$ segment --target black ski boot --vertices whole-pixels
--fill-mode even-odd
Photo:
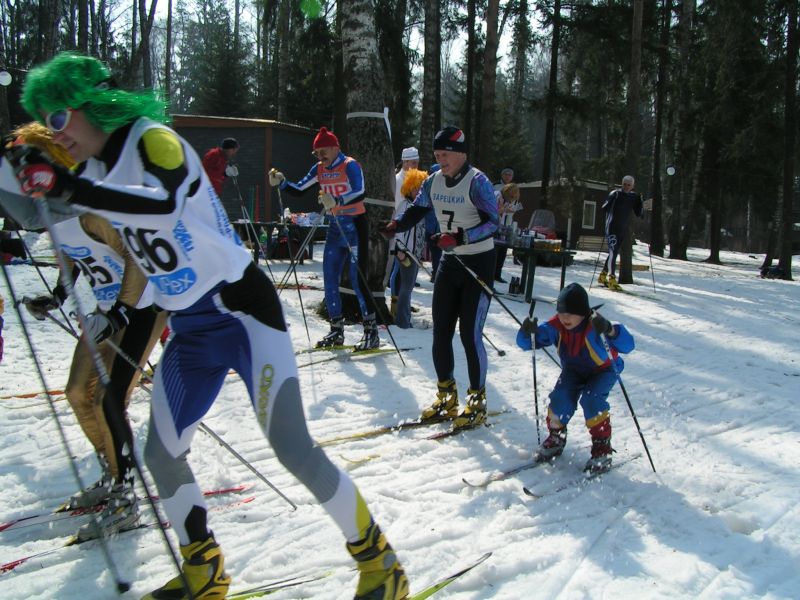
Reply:
[[[365,318],[363,322],[364,331],[362,339],[354,346],[354,351],[362,351],[379,348],[380,344],[380,339],[378,333],[378,329],[374,316]]]
[[[316,345],[317,348],[326,348],[338,346],[342,346],[344,343],[344,319],[340,317],[331,321],[330,332],[321,339]]]

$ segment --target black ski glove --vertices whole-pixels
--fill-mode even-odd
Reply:
[[[601,315],[597,312],[594,312],[590,318],[591,325],[597,333],[609,336],[613,333],[613,327],[611,323]]]
[[[47,314],[52,310],[58,309],[63,303],[66,298],[66,290],[60,283],[53,290],[53,295],[41,295],[34,298],[23,297],[22,301],[29,313],[36,319],[40,321],[45,320]]]
[[[527,317],[526,317],[522,324],[522,330],[525,334],[530,335],[534,335],[538,328],[538,318],[534,316],[533,320]]]

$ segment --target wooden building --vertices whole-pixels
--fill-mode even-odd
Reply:
[[[283,172],[289,180],[297,181],[302,178],[317,160],[311,154],[313,138],[317,132],[313,129],[270,120],[188,115],[172,115],[174,129],[189,142],[201,158],[208,150],[221,144],[223,138],[232,137],[239,142],[240,148],[234,160],[239,169],[238,189],[231,178],[226,178],[221,196],[222,201],[231,219],[235,221],[243,217],[242,203],[253,221],[274,221],[278,219],[280,210],[278,193],[269,184],[268,173],[273,166]],[[315,186],[301,197],[296,197],[282,194],[283,205],[293,212],[318,212],[317,191]]]
[[[575,248],[579,236],[603,236],[605,224],[601,205],[613,187],[603,182],[579,179],[572,182],[565,180],[551,182],[548,188],[548,202],[547,209],[553,212],[556,220],[556,234],[566,247]],[[520,190],[520,201],[524,207],[515,214],[515,220],[520,228],[527,228],[535,210],[541,208],[541,181],[519,183]]]

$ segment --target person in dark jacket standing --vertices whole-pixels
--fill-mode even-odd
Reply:
[[[643,213],[643,202],[640,194],[633,191],[635,181],[632,176],[626,175],[622,181],[622,188],[612,191],[602,206],[606,215],[605,230],[608,247],[608,259],[598,278],[598,283],[618,292],[621,288],[615,275],[617,257],[627,236],[631,212],[635,213],[637,217],[641,217]]]

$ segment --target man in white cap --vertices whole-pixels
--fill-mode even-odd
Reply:
[[[418,168],[419,162],[419,150],[415,147],[403,148],[401,155],[402,164],[400,169],[396,175],[395,198],[395,217],[397,216],[398,210],[404,204],[404,199],[401,190],[406,174],[409,169],[414,169]]]

